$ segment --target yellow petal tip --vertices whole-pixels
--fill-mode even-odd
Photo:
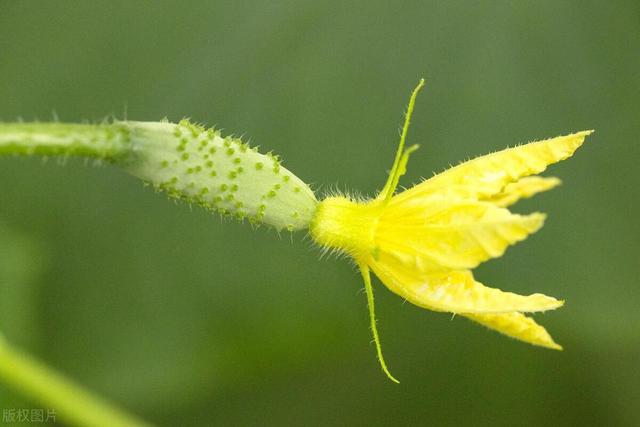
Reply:
[[[553,188],[557,186],[562,185],[562,181],[560,178],[554,177],[547,177],[546,180],[549,187],[549,189]]]
[[[559,351],[563,351],[564,350],[562,346],[554,342],[548,346],[548,348]]]
[[[590,135],[595,132],[593,129],[592,130],[588,130],[580,131],[570,135],[569,136],[584,138]]]
[[[583,144],[584,141],[587,136],[591,135],[594,131],[595,130],[584,130],[586,131],[581,131],[567,136],[567,138],[570,138],[575,144],[572,150],[574,151]],[[572,153],[570,155],[574,153],[572,151]]]
[[[528,295],[530,296],[526,297],[527,301],[526,307],[524,307],[517,311],[524,312],[540,312],[557,309],[564,305],[564,301],[539,293]]]

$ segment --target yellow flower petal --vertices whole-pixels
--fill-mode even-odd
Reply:
[[[529,176],[512,183],[506,185],[503,191],[487,199],[490,202],[496,205],[496,206],[505,207],[512,205],[522,198],[528,198],[538,193],[552,189],[561,184],[561,180],[554,177],[549,177]]]
[[[522,145],[473,159],[447,170],[396,196],[398,202],[408,198],[420,197],[440,191],[451,191],[451,188],[463,187],[480,199],[489,197],[501,192],[506,185],[523,177],[540,173],[549,165],[568,158],[581,146],[584,140],[593,131],[583,131],[577,133]]]
[[[487,287],[474,280],[472,273],[468,271],[453,271],[439,274],[419,275],[415,269],[407,268],[392,257],[372,262],[370,267],[385,285],[391,290],[415,305],[436,311],[443,311],[455,313],[487,313],[532,312],[544,311],[557,308],[563,305],[563,301],[538,293],[526,296]]]
[[[545,328],[539,325],[532,319],[520,313],[514,312],[515,313],[495,314],[461,314],[461,315],[510,337],[535,345],[558,350],[562,350],[562,346],[556,344]]]
[[[527,144],[477,158],[450,169],[405,191],[395,194],[400,177],[405,173],[409,157],[418,146],[404,148],[411,115],[417,93],[424,84],[422,80],[411,96],[398,148],[386,182],[378,196],[371,200],[355,200],[348,197],[334,196],[321,200],[309,228],[312,239],[326,250],[343,252],[351,256],[362,272],[368,299],[371,325],[379,359],[383,370],[394,381],[385,364],[375,323],[373,295],[369,272],[373,271],[389,289],[416,305],[436,311],[457,313],[504,334],[529,343],[554,349],[560,349],[544,328],[521,313],[550,310],[562,306],[564,302],[538,293],[524,296],[487,287],[475,280],[470,270],[487,259],[501,256],[508,246],[524,239],[543,225],[546,216],[538,212],[528,215],[513,214],[506,208],[519,200],[560,185],[560,179],[532,176],[544,171],[547,166],[570,157],[592,131],[587,131]]]
[[[540,229],[544,223],[545,215],[538,213],[523,216],[511,213],[506,209],[497,207],[490,203],[449,200],[438,197],[427,197],[420,203],[416,202],[408,206],[401,204],[389,204],[377,223],[374,239],[374,244],[388,252],[393,252],[400,256],[416,259],[423,270],[428,271],[447,269],[470,269],[491,258],[502,256],[508,246],[523,240],[530,234]]]

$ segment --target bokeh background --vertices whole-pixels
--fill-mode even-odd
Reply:
[[[566,349],[559,353],[518,343],[460,319],[415,308],[376,283],[379,322],[385,353],[399,386],[387,381],[376,362],[360,278],[346,260],[323,259],[302,232],[291,236],[222,220],[201,210],[170,202],[119,170],[78,160],[44,162],[36,158],[0,158],[0,330],[13,342],[102,395],[159,425],[640,425],[640,231],[638,218],[640,190],[640,4],[636,1],[482,1],[482,2],[287,1],[154,1],[66,2],[0,1],[0,119],[95,121],[110,117],[147,120],[191,118],[227,130],[282,155],[286,166],[321,192],[334,187],[371,195],[381,187],[393,156],[403,112],[411,89],[423,75],[429,82],[417,104],[409,141],[422,144],[402,182],[406,185],[467,158],[518,143],[591,128],[597,130],[571,160],[550,168],[565,185],[518,205],[519,211],[541,210],[550,214],[546,226],[536,235],[476,271],[481,282],[522,293],[541,292],[567,299],[563,309],[537,317]],[[0,408],[40,407],[1,385]]]

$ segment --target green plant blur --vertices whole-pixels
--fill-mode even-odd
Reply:
[[[345,260],[322,259],[301,232],[290,237],[222,220],[199,209],[171,203],[119,170],[77,160],[44,162],[35,158],[0,158],[0,331],[10,340],[95,391],[158,425],[539,425],[640,425],[639,253],[640,163],[640,3],[632,0],[616,2],[388,2],[292,1],[266,2],[0,2],[0,119],[96,121],[113,115],[138,120],[179,119],[185,117],[222,128],[281,155],[287,167],[322,193],[334,187],[373,195],[382,185],[395,149],[407,93],[423,75],[428,83],[416,108],[409,140],[422,145],[403,180],[405,186],[460,160],[518,143],[593,128],[597,132],[573,158],[550,169],[565,185],[521,204],[520,210],[542,210],[550,216],[539,233],[478,270],[478,279],[506,290],[547,293],[568,301],[562,310],[537,317],[566,349],[560,353],[531,347],[478,328],[464,320],[429,312],[404,303],[376,282],[378,325],[393,371],[404,381],[398,387],[381,375],[370,340],[366,304],[358,275]],[[0,385],[0,409],[39,407]]]

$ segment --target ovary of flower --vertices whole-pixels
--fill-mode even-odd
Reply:
[[[474,279],[471,270],[484,261],[503,255],[507,247],[521,241],[542,227],[546,215],[539,213],[525,215],[513,214],[506,208],[519,200],[556,187],[560,182],[557,178],[535,177],[549,165],[570,157],[592,131],[586,131],[514,147],[465,162],[394,196],[400,176],[404,174],[409,156],[417,147],[403,148],[416,96],[425,81],[421,81],[412,94],[395,160],[383,190],[373,200],[360,200],[339,196],[329,197],[320,202],[310,228],[313,239],[327,249],[340,251],[349,255],[359,267],[365,284],[372,330],[379,360],[385,373],[394,381],[383,358],[376,325],[370,271],[374,272],[389,289],[415,305],[432,310],[458,314],[511,337],[536,345],[554,349],[561,349],[543,327],[521,313],[547,311],[562,306],[563,301],[540,294],[524,296],[487,287]]]

